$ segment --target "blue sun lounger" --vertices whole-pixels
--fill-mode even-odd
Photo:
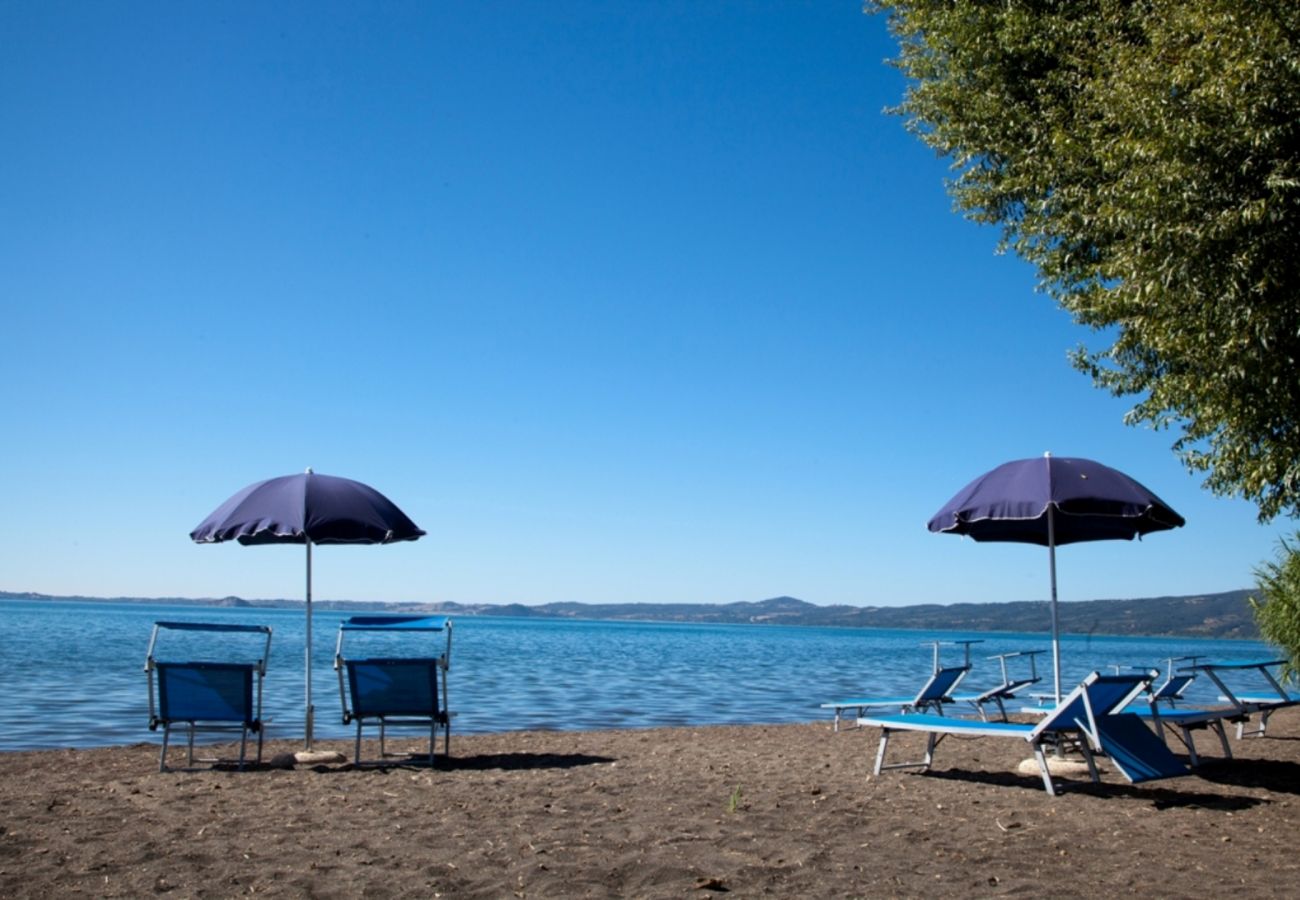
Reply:
[[[978,693],[955,695],[952,700],[968,703],[975,707],[981,718],[987,720],[988,716],[986,707],[991,704],[997,707],[1000,721],[1008,721],[1005,705],[1006,701],[1014,699],[1017,693],[1039,681],[1041,677],[1037,674],[1035,657],[1045,650],[1031,650],[998,654],[987,658],[1000,660],[1002,683]],[[1029,671],[1026,676],[1018,678],[1012,677],[1008,670],[1007,660],[1028,657]]]
[[[1194,667],[1209,678],[1221,692],[1219,699],[1227,702],[1252,715],[1258,715],[1258,725],[1249,731],[1244,728],[1248,718],[1237,719],[1239,739],[1252,736],[1264,737],[1270,716],[1279,709],[1300,704],[1300,696],[1286,691],[1270,669],[1286,664],[1286,660],[1276,659],[1263,661],[1248,661],[1200,664]],[[1244,676],[1247,681],[1253,678],[1256,683],[1234,691],[1228,684],[1229,672],[1233,676]]]
[[[860,725],[879,727],[882,732],[873,772],[877,775],[890,768],[931,768],[936,747],[946,736],[1011,738],[1028,742],[1038,763],[1047,794],[1054,796],[1058,793],[1044,752],[1047,747],[1077,746],[1087,763],[1093,782],[1100,780],[1093,754],[1105,753],[1130,783],[1188,774],[1188,770],[1137,715],[1122,710],[1147,688],[1148,677],[1139,675],[1104,675],[1094,672],[1037,723],[993,722],[925,714],[866,717],[858,720]],[[920,761],[886,764],[886,755],[891,736],[897,731],[914,731],[927,734],[926,754]]]
[[[444,756],[450,756],[450,714],[447,709],[447,682],[451,645],[452,624],[449,619],[423,616],[355,616],[341,622],[337,640],[334,667],[338,674],[344,724],[356,723],[355,762],[360,766],[362,729],[369,724],[379,728],[379,763],[393,757],[386,750],[386,731],[393,727],[419,727],[429,732],[429,765],[434,764],[437,731],[442,728],[444,739]],[[390,648],[414,634],[440,634],[446,636],[442,652],[434,656],[388,656],[349,658],[344,655],[345,635],[366,632],[379,639],[372,645]]]
[[[872,708],[896,708],[906,712],[923,712],[931,710],[942,716],[944,704],[957,702],[951,693],[970,671],[970,645],[982,640],[960,640],[956,641],[928,641],[924,645],[933,647],[933,666],[931,675],[916,695],[842,700],[820,704],[821,708],[833,710],[834,716],[833,730],[838,732],[845,712],[852,709],[859,718]],[[940,667],[940,647],[948,645],[964,645],[965,661],[961,666]]]
[[[1185,692],[1196,679],[1194,668],[1203,656],[1193,655],[1192,656],[1172,657],[1165,659],[1167,667],[1165,680],[1151,691],[1149,700],[1153,704],[1173,708],[1183,701]],[[1179,663],[1187,663],[1180,671],[1175,668]]]
[[[1195,743],[1194,732],[1201,730],[1212,731],[1218,738],[1225,758],[1233,758],[1224,725],[1224,721],[1240,721],[1246,713],[1239,705],[1207,709],[1183,706],[1185,692],[1197,677],[1194,667],[1201,656],[1167,657],[1165,680],[1157,686],[1153,686],[1146,697],[1136,699],[1128,710],[1145,720],[1160,738],[1167,743],[1166,734],[1171,732],[1178,736],[1188,753],[1193,768],[1201,763]],[[1175,667],[1181,663],[1189,664],[1180,670]],[[1159,670],[1151,670],[1154,678]]]
[[[249,733],[257,734],[257,762],[261,761],[263,739],[262,690],[272,631],[268,626],[158,621],[154,624],[147,652],[145,667],[149,684],[149,728],[152,732],[162,726],[163,736],[159,759],[159,772],[167,771],[166,758],[173,727],[183,726],[187,733],[187,767],[194,768],[194,742],[196,733],[238,733],[240,737],[238,768],[244,769]],[[167,631],[232,635],[239,633],[264,635],[265,641],[256,643],[260,651],[251,662],[206,659],[178,661],[157,659],[156,649],[160,633]],[[200,757],[199,762],[223,763],[220,757]]]
[[[1194,732],[1198,730],[1211,730],[1219,739],[1225,759],[1232,759],[1231,749],[1223,722],[1235,722],[1239,724],[1247,719],[1249,714],[1237,706],[1206,709],[1197,709],[1185,707],[1173,708],[1162,708],[1158,702],[1152,702],[1144,709],[1138,702],[1130,711],[1148,722],[1163,741],[1167,729],[1174,731],[1188,751],[1190,763],[1194,767],[1201,764],[1194,740]]]

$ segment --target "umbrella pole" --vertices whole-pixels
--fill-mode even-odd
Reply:
[[[1048,528],[1049,566],[1051,586],[1050,597],[1055,701],[1059,705],[1062,699],[1057,588],[1054,517],[1054,507],[1049,503],[1047,516]]]
[[[307,538],[307,749],[312,750],[312,606],[312,543],[311,538]],[[1060,694],[1060,686],[1056,690]]]

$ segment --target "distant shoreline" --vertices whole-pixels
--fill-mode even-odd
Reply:
[[[889,607],[819,606],[789,596],[758,601],[723,604],[647,603],[616,604],[550,603],[541,605],[433,603],[339,600],[313,601],[314,608],[328,611],[410,613],[467,616],[500,616],[617,621],[816,626],[985,632],[1017,631],[1045,611],[1046,601],[1015,601],[999,603],[927,604]],[[1110,600],[1071,601],[1059,604],[1062,634],[1237,639],[1259,639],[1248,601],[1249,589],[1210,594]],[[104,597],[0,591],[0,600],[35,602],[78,602],[167,605],[251,609],[302,608],[303,600],[279,599],[152,597]]]

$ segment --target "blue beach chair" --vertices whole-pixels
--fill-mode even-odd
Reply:
[[[992,705],[996,706],[1001,721],[1007,721],[1008,717],[1005,705],[1006,701],[1014,699],[1019,692],[1037,683],[1040,679],[1036,669],[1036,656],[1045,652],[1044,650],[1029,650],[994,655],[987,658],[999,660],[1002,680],[999,684],[980,692],[953,696],[953,700],[968,703],[975,707],[981,718],[987,720],[987,706]],[[1008,670],[1008,660],[1027,656],[1029,667],[1028,673],[1020,677],[1013,677]]]
[[[1165,707],[1174,708],[1184,700],[1184,694],[1197,677],[1194,668],[1202,657],[1198,655],[1171,657],[1164,659],[1167,666],[1165,680],[1151,691],[1150,702]],[[1176,669],[1180,663],[1185,665]]]
[[[859,719],[859,725],[879,727],[882,732],[873,772],[878,775],[888,768],[931,768],[936,747],[946,736],[1014,738],[1028,743],[1038,763],[1047,794],[1054,796],[1058,793],[1045,755],[1045,747],[1077,747],[1084,757],[1094,783],[1100,780],[1093,753],[1105,753],[1130,783],[1188,774],[1188,770],[1136,715],[1123,709],[1148,687],[1148,677],[1139,675],[1104,675],[1094,672],[1037,723],[993,722],[925,714],[866,717]],[[921,761],[885,764],[890,735],[898,731],[914,731],[927,734],[926,752]]]
[[[1218,737],[1225,759],[1233,757],[1224,726],[1225,721],[1239,721],[1246,713],[1237,705],[1210,709],[1193,708],[1179,705],[1185,701],[1185,693],[1198,676],[1194,668],[1201,656],[1166,657],[1166,673],[1164,681],[1151,687],[1146,697],[1136,699],[1128,710],[1144,719],[1167,745],[1167,733],[1172,732],[1179,738],[1187,751],[1192,767],[1199,766],[1200,760],[1194,738],[1195,731],[1211,731]],[[1158,670],[1151,670],[1153,678],[1158,674]],[[1179,664],[1187,664],[1179,669]]]
[[[1238,726],[1238,739],[1252,736],[1261,737],[1265,736],[1269,719],[1274,712],[1280,709],[1300,704],[1300,695],[1286,691],[1271,669],[1285,664],[1286,660],[1274,659],[1262,661],[1241,661],[1201,664],[1193,667],[1205,674],[1221,692],[1219,699],[1227,702],[1247,713],[1258,716],[1258,724],[1251,731],[1245,728],[1248,717],[1235,720]],[[1245,683],[1234,690],[1229,684],[1229,680],[1241,680]]]
[[[932,674],[916,695],[904,696],[850,699],[819,704],[821,708],[833,710],[834,716],[833,730],[838,732],[845,712],[853,709],[860,718],[871,708],[897,708],[906,713],[932,711],[942,716],[944,705],[957,702],[951,694],[970,671],[970,646],[983,640],[960,640],[956,641],[928,641],[923,645],[933,647]],[[964,647],[965,661],[961,666],[940,666],[940,652],[941,646],[960,645]]]
[[[271,627],[256,625],[168,622],[156,622],[152,631],[145,664],[149,685],[149,727],[152,732],[162,726],[163,736],[159,759],[159,772],[167,771],[166,758],[173,727],[184,726],[187,733],[187,766],[193,769],[195,733],[240,733],[238,767],[243,770],[249,733],[257,734],[257,762],[261,761],[263,740],[262,689],[272,632]],[[168,631],[219,634],[247,633],[265,635],[265,643],[259,642],[260,654],[251,662],[206,659],[179,661],[157,659],[156,649],[160,633]],[[203,757],[200,762],[224,762],[220,757]]]
[[[1231,748],[1226,733],[1224,722],[1240,723],[1248,719],[1248,713],[1239,707],[1233,706],[1208,709],[1196,709],[1184,707],[1166,708],[1153,700],[1146,708],[1137,703],[1130,711],[1150,724],[1155,733],[1165,740],[1166,728],[1177,735],[1188,752],[1190,762],[1193,767],[1200,765],[1200,759],[1194,740],[1194,733],[1199,730],[1212,731],[1219,739],[1225,759],[1232,759]]]
[[[355,761],[360,766],[362,729],[368,724],[379,728],[379,763],[392,757],[386,750],[386,731],[392,727],[419,727],[429,732],[429,765],[434,764],[437,732],[441,727],[444,737],[444,756],[449,756],[451,714],[447,709],[447,674],[449,667],[452,626],[450,619],[422,616],[354,616],[340,623],[334,666],[338,674],[344,724],[356,723]],[[350,658],[344,655],[345,635],[369,632],[391,647],[395,639],[421,634],[441,634],[446,637],[441,654],[436,656],[393,656]]]

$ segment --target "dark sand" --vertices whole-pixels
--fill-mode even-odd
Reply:
[[[1015,771],[1027,750],[1019,741],[990,739],[945,741],[930,775],[896,772],[869,777],[878,731],[831,732],[829,723],[573,733],[518,733],[453,738],[453,757],[436,768],[357,769],[348,766],[159,774],[154,746],[0,754],[0,897],[226,897],[267,895],[301,897],[737,897],[972,896],[1299,896],[1300,709],[1277,713],[1266,738],[1232,742],[1236,760],[1220,760],[1216,741],[1202,740],[1207,763],[1193,776],[1132,787],[1113,771],[1053,800],[1036,777]],[[919,746],[916,735],[897,738],[898,751]],[[294,745],[268,745],[266,759]],[[350,741],[325,744],[351,755]]]

